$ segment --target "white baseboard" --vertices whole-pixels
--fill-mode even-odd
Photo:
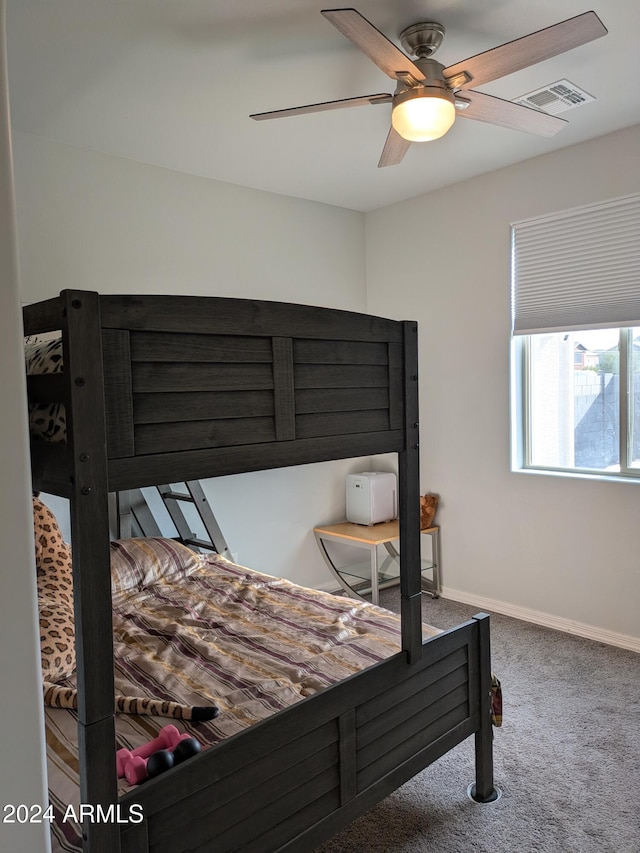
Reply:
[[[497,613],[582,637],[636,652],[640,652],[640,638],[607,630],[543,612],[517,606],[509,603],[459,591],[448,587],[444,587],[441,594],[443,598],[474,606],[480,609]]]
[[[640,638],[612,631],[528,608],[521,607],[510,603],[460,591],[449,587],[442,587],[441,597],[476,607],[480,610],[498,613],[528,622],[575,635],[606,644],[640,653]],[[336,588],[335,581],[327,581],[315,587],[331,593],[338,594],[344,591]]]

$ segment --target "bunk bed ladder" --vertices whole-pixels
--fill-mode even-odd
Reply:
[[[169,514],[177,530],[180,541],[185,545],[216,552],[231,560],[231,553],[202,487],[198,480],[184,481],[187,492],[177,492],[172,490],[170,484],[157,486],[158,491]],[[208,539],[197,538],[191,529],[181,507],[181,503],[189,503],[194,506],[201,520]]]
[[[159,485],[155,487],[176,529],[179,541],[188,546],[218,553],[227,558],[232,559],[231,553],[202,487],[198,479],[182,483],[186,491],[175,491],[170,484]],[[163,535],[153,510],[142,490],[137,489],[117,493],[118,538],[125,538],[135,535],[154,537]],[[207,538],[200,538],[193,532],[181,506],[185,503],[193,505],[201,521]]]

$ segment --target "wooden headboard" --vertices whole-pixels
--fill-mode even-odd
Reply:
[[[56,446],[33,442],[34,477],[46,491],[72,477],[70,453],[85,453],[106,439],[109,491],[114,491],[153,484],[403,450],[410,421],[417,421],[417,402],[407,411],[406,383],[413,383],[417,400],[417,324],[326,308],[231,298],[176,296],[104,296],[82,291],[64,291],[58,298],[24,308],[25,335],[61,328],[64,346],[65,374],[30,380],[29,391],[31,401],[59,400],[67,406],[68,443]],[[100,407],[104,414],[104,440],[100,434]]]

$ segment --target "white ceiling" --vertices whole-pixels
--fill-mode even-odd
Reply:
[[[8,0],[7,21],[12,119],[15,130],[188,173],[363,211],[371,210],[640,122],[640,0],[463,0],[356,0],[356,8],[396,43],[399,31],[420,20],[435,20],[446,26],[445,40],[436,57],[444,66],[593,8],[610,32],[606,37],[482,87],[482,91],[510,100],[564,77],[596,97],[596,101],[562,114],[570,124],[551,140],[460,118],[443,140],[413,145],[399,166],[376,168],[391,118],[389,105],[360,107],[262,122],[249,120],[249,113],[393,90],[393,82],[319,14],[321,9],[340,5],[309,0]]]

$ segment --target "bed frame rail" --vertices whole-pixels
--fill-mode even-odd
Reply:
[[[135,803],[143,807],[144,823],[126,828],[122,835],[122,853],[176,853],[180,850],[261,853],[267,850],[305,853],[322,842],[471,734],[491,738],[490,678],[483,648],[488,640],[488,616],[482,613],[469,622],[424,642],[421,663],[407,668],[405,654],[397,655],[219,744],[194,760],[126,794],[120,801],[124,813]],[[493,788],[492,753],[478,748],[476,778]]]

